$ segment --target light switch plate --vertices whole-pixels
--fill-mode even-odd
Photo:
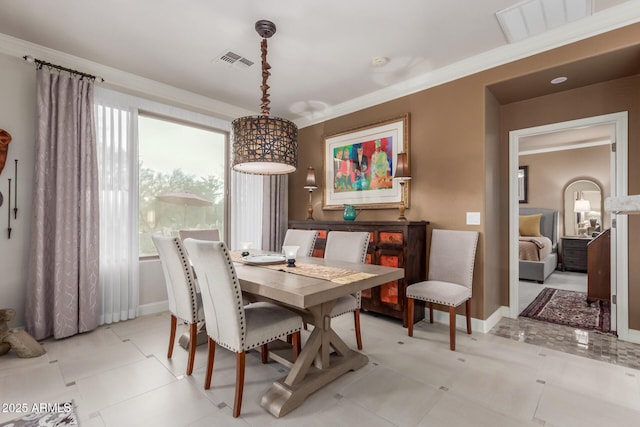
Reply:
[[[480,212],[467,212],[466,215],[466,224],[469,225],[479,225],[481,224],[480,217]]]

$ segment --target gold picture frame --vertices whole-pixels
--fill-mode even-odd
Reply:
[[[398,181],[393,179],[398,153],[405,152],[409,160],[409,112],[402,115],[332,135],[323,138],[323,209],[334,210],[343,209],[344,205],[351,205],[363,209],[397,209],[401,199],[401,186]],[[409,186],[405,185],[406,189],[405,205],[409,208],[410,192]]]

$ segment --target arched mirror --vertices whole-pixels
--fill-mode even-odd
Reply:
[[[565,187],[564,194],[564,236],[591,236],[593,232],[598,232],[602,231],[603,217],[602,219],[603,207],[602,189],[599,184],[591,180],[585,179],[579,179],[571,182]]]

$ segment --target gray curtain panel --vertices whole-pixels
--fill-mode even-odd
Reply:
[[[49,337],[62,338],[94,329],[98,326],[99,220],[98,175],[95,132],[93,114],[93,82],[41,69],[37,71],[37,112],[36,149],[33,204],[25,313],[26,330],[38,340]]]
[[[262,228],[262,249],[270,251],[280,251],[288,226],[288,213],[287,209],[288,201],[288,175],[269,175],[264,177],[263,185],[264,185]]]

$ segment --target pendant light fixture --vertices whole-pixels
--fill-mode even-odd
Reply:
[[[267,41],[276,31],[276,27],[271,21],[265,20],[256,21],[255,29],[262,38],[261,45],[262,83],[260,87],[262,91],[261,106],[261,114],[256,116],[249,116],[238,118],[232,122],[232,163],[233,169],[239,172],[264,175],[287,174],[295,171],[297,166],[297,140],[298,130],[296,125],[291,121],[270,115],[270,105],[267,80],[270,75],[270,66],[267,61]]]

